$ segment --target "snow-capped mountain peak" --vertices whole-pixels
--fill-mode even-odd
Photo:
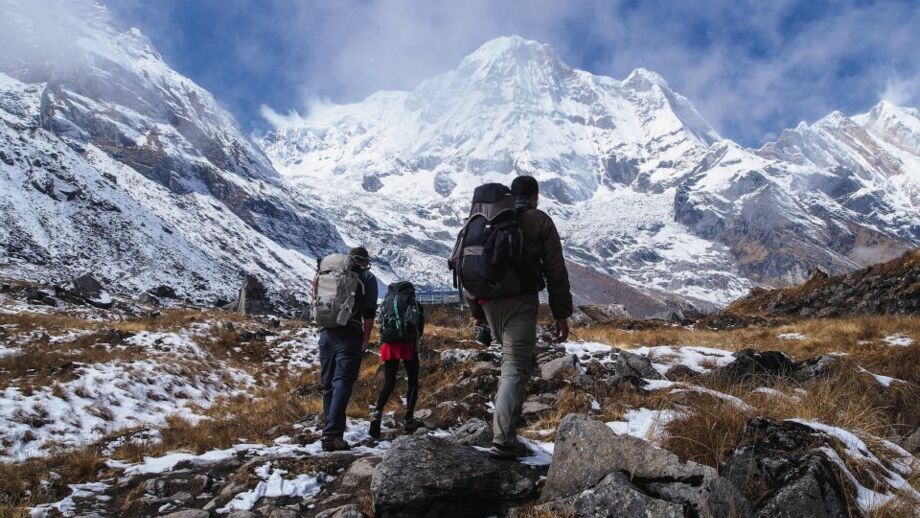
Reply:
[[[667,81],[659,73],[640,67],[633,70],[622,82],[624,86],[628,86],[639,89],[648,89],[655,85],[670,90]]]
[[[920,112],[915,108],[904,107],[898,106],[888,101],[883,100],[866,113],[852,117],[856,123],[877,135],[887,142],[905,151],[915,153],[920,147]]]
[[[567,65],[560,60],[550,46],[515,35],[496,38],[485,43],[461,60],[458,70],[472,74],[478,71],[481,78],[491,73],[501,73],[506,72],[512,67],[520,67],[528,69],[543,67],[549,69],[570,69]]]
[[[871,135],[858,120],[836,112],[816,123],[784,132],[782,139],[755,152],[721,138],[688,99],[673,91],[661,75],[639,67],[621,81],[569,67],[546,45],[514,36],[488,41],[452,70],[424,82],[411,92],[385,92],[351,105],[333,107],[266,136],[261,142],[280,171],[303,195],[331,213],[345,239],[369,243],[399,275],[433,287],[448,285],[442,263],[474,187],[486,181],[509,182],[517,174],[530,174],[540,179],[545,208],[557,218],[572,260],[641,288],[675,292],[695,299],[721,303],[743,293],[754,282],[782,283],[803,280],[815,265],[838,272],[920,242],[916,215],[910,216],[912,186],[851,179],[890,172],[872,159],[891,146]],[[860,157],[860,170],[838,169],[845,157]],[[343,191],[357,208],[341,205]]]

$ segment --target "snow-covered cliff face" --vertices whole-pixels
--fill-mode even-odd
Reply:
[[[210,298],[232,294],[243,271],[256,274],[274,287],[304,291],[318,255],[342,245],[337,232],[315,209],[294,200],[267,158],[209,93],[167,66],[145,37],[136,30],[117,32],[106,10],[94,1],[65,2],[53,18],[44,16],[33,1],[2,0],[0,30],[4,50],[0,50],[0,202],[0,274],[31,277],[66,277],[91,272],[122,288],[138,292],[163,283],[176,287],[180,294]]]
[[[518,174],[532,174],[541,181],[545,208],[556,218],[572,260],[638,286],[721,303],[743,294],[754,282],[779,284],[803,280],[814,266],[836,271],[848,270],[920,244],[917,191],[920,169],[916,111],[881,104],[868,114],[846,119],[826,131],[827,120],[786,132],[780,141],[755,152],[720,137],[685,98],[672,91],[660,75],[640,68],[621,81],[570,68],[545,45],[512,36],[489,41],[451,71],[427,81],[411,92],[380,92],[357,104],[316,108],[307,119],[292,118],[260,142],[286,180],[331,216],[342,234],[369,242],[399,274],[438,286],[448,282],[442,263],[475,186],[487,181],[509,182]]]

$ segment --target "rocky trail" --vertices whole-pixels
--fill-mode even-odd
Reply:
[[[3,340],[0,377],[7,426],[1,436],[5,460],[0,502],[11,516],[328,517],[387,516],[911,516],[916,512],[920,414],[917,410],[916,380],[897,367],[917,357],[917,321],[901,318],[862,324],[860,340],[831,342],[804,322],[795,332],[782,328],[716,332],[658,323],[631,331],[584,320],[575,330],[575,340],[563,344],[539,343],[537,368],[524,405],[521,435],[532,454],[515,462],[490,460],[485,450],[491,443],[491,399],[498,382],[500,349],[475,345],[454,309],[436,308],[423,359],[422,392],[417,415],[426,425],[411,436],[401,430],[401,411],[391,403],[379,442],[367,436],[368,405],[382,382],[375,355],[367,355],[349,413],[350,452],[323,453],[319,441],[319,392],[315,373],[317,334],[301,322],[189,308],[158,308],[114,297],[109,308],[64,301],[51,308],[22,286],[8,286],[0,296]],[[42,350],[49,365],[15,375],[13,357]],[[741,342],[734,347],[702,345],[712,334]],[[98,374],[108,368],[123,378],[106,383]],[[134,402],[117,390],[128,382]],[[822,328],[845,325],[828,319]],[[59,368],[65,357],[74,366]]]

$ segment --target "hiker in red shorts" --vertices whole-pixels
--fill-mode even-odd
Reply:
[[[419,363],[418,352],[418,343],[423,333],[424,323],[424,315],[422,307],[416,300],[414,287],[411,282],[396,282],[390,285],[380,311],[379,317],[381,341],[380,356],[384,366],[385,382],[379,394],[375,410],[372,414],[369,435],[374,438],[379,438],[381,433],[381,424],[384,408],[395,387],[400,361],[404,365],[407,376],[406,412],[404,422],[404,429],[411,434],[424,424],[413,416],[418,394]]]

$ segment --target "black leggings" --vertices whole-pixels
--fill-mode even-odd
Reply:
[[[419,362],[417,355],[413,355],[413,359],[409,360],[403,360],[407,375],[407,417],[412,417],[418,394]],[[376,411],[382,415],[385,406],[396,385],[398,371],[400,359],[389,360],[384,362],[384,367],[385,381],[377,400]]]

